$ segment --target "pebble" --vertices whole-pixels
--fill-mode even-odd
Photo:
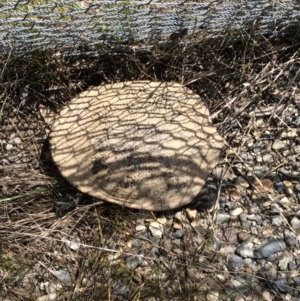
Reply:
[[[230,255],[232,256],[229,256],[227,263],[229,269],[235,271],[233,270],[238,270],[242,269],[243,265],[243,260],[240,256],[234,255]]]
[[[152,236],[157,238],[161,238],[163,233],[164,228],[163,225],[155,221],[149,224],[149,231],[151,232]]]
[[[9,141],[12,142],[15,144],[21,144],[22,142],[20,138],[18,137],[15,137]]]
[[[243,178],[245,177],[240,176],[236,178],[235,181],[235,185],[237,186],[241,186],[241,187],[246,189],[247,188],[249,187],[249,183]]]
[[[293,186],[291,182],[284,180],[286,181],[283,181],[284,188],[286,193],[288,194],[286,195],[292,195],[293,193]]]
[[[116,295],[127,296],[129,292],[129,287],[125,285],[119,280],[118,282],[117,280],[117,282],[113,284],[113,293]]]
[[[261,166],[257,165],[259,166],[255,166],[253,170],[253,174],[254,173],[256,177],[261,178],[263,178],[269,171],[270,170],[268,166],[264,165]]]
[[[70,274],[67,269],[62,269],[58,270],[51,270],[52,273],[62,282],[66,285],[70,285],[72,284],[72,280]]]
[[[208,294],[207,292],[206,299],[208,301],[218,301],[219,299],[219,292],[217,291],[211,290]]]
[[[297,230],[300,229],[300,219],[296,216],[294,216],[291,220],[290,222],[291,226],[293,229],[293,230]]]
[[[141,256],[137,255],[132,255],[134,256],[127,257],[126,260],[126,264],[129,270],[134,270],[143,262],[143,258]]]
[[[53,301],[57,300],[57,293],[50,293],[52,294],[48,294],[40,297],[35,300],[39,301]]]
[[[6,150],[9,151],[13,150],[14,148],[15,147],[11,144],[10,143],[6,144]]]
[[[283,140],[278,139],[274,140],[274,141],[272,145],[272,149],[276,151],[281,151],[286,148],[287,144],[282,141]]]
[[[297,192],[300,192],[300,184],[296,184],[295,187],[294,187]]]
[[[256,258],[258,259],[267,258],[275,253],[285,249],[286,247],[286,246],[285,242],[281,239],[278,239],[272,238],[268,240],[266,240],[263,242],[261,244],[257,249],[255,253]]]
[[[238,216],[243,213],[243,209],[239,207],[236,208],[232,210],[231,210],[230,214],[233,216]]]
[[[185,210],[187,218],[191,221],[195,220],[198,212],[196,209],[190,209],[188,208]]]
[[[246,241],[245,241],[238,246],[236,250],[238,254],[242,256],[244,258],[252,258],[254,257],[253,244],[252,242]]]
[[[135,226],[137,227],[134,229],[138,232],[147,230],[146,229],[146,226],[143,224],[139,224]]]
[[[174,237],[178,239],[183,237],[186,233],[187,230],[185,229],[181,229],[176,231],[175,230]]]
[[[271,284],[271,285],[276,292],[285,293],[289,293],[293,290],[292,289],[289,284],[286,277],[280,277],[272,281]]]
[[[277,227],[281,226],[281,225],[283,221],[283,219],[281,215],[276,215],[272,217],[272,224]]]
[[[218,225],[226,222],[230,219],[230,215],[226,213],[218,213],[216,219],[216,225]]]
[[[264,154],[262,158],[265,164],[270,164],[274,162],[274,159],[272,155],[270,154]]]
[[[283,194],[284,190],[284,187],[283,182],[276,182],[275,181],[274,186],[276,190],[279,194]]]

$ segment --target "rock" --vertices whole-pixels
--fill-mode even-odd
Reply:
[[[12,142],[15,144],[21,144],[22,142],[20,138],[19,137],[15,137],[11,140],[9,141]]]
[[[70,274],[67,269],[61,269],[59,270],[51,270],[51,271],[60,281],[66,285],[70,285],[69,286],[72,284],[72,280]]]
[[[263,178],[267,173],[268,175],[269,169],[269,167],[265,165],[260,166],[258,165],[254,167],[253,172],[256,176],[256,177],[261,178]]]
[[[284,239],[286,243],[286,245],[290,247],[295,246],[297,246],[297,242],[296,238],[293,237],[291,233],[287,230],[285,230],[284,233]]]
[[[293,229],[293,230],[297,230],[300,229],[300,219],[296,216],[295,216],[291,219],[290,224]]]
[[[230,217],[230,215],[226,213],[218,213],[216,219],[216,225],[218,225],[228,221]]]
[[[247,188],[249,187],[249,183],[243,178],[245,177],[239,176],[235,179],[235,185],[238,186],[239,186],[246,189]]]
[[[113,294],[117,295],[126,296],[128,295],[129,291],[129,287],[125,285],[119,280],[120,281],[116,281],[118,282],[112,285],[113,289]]]
[[[281,239],[278,239],[272,238],[268,240],[266,240],[260,244],[255,253],[255,257],[258,259],[267,258],[275,253],[276,253],[285,249],[286,247],[286,246],[285,242]]]
[[[284,168],[279,168],[278,171],[279,173],[284,175],[285,177],[289,178],[300,179],[300,172],[298,171],[292,171],[288,169]]]
[[[234,204],[226,198],[222,196],[221,196],[219,201],[219,205],[221,209],[223,209],[227,211],[228,210],[230,210],[234,208]]]
[[[254,144],[253,148],[252,148],[254,153],[258,153],[264,149],[265,147],[264,143],[262,141],[258,141],[258,142]]]
[[[159,217],[155,220],[158,222],[163,225],[165,225],[167,222],[167,220],[165,216],[160,216],[162,217]]]
[[[277,227],[281,226],[281,225],[283,221],[283,219],[281,215],[276,215],[272,217],[272,224]]]
[[[270,164],[274,162],[274,159],[272,155],[268,153],[266,155],[265,153],[262,157],[263,160],[265,164]]]
[[[191,221],[195,220],[197,215],[197,211],[198,212],[196,209],[192,209],[186,208],[185,210],[187,218]]]
[[[295,187],[294,187],[297,192],[300,192],[300,184],[296,184]]]
[[[278,268],[282,271],[286,271],[288,269],[288,265],[292,260],[293,262],[293,256],[285,254],[279,261],[278,264]]]
[[[228,257],[227,265],[229,269],[235,271],[235,270],[239,270],[243,268],[243,261],[241,257],[236,255],[233,255],[233,254]]]
[[[252,258],[254,257],[253,244],[252,242],[246,241],[244,242],[238,246],[236,250],[239,255],[240,255],[244,258]]]
[[[283,208],[288,209],[291,207],[291,203],[289,199],[287,197],[283,197],[283,198],[279,200],[279,203]]]
[[[276,292],[283,293],[289,293],[293,290],[292,289],[289,284],[286,277],[280,277],[272,281],[271,284],[271,285]]]
[[[13,145],[8,143],[7,145],[6,143],[6,150],[9,151],[14,149],[14,146]]]
[[[292,195],[293,193],[293,186],[291,182],[289,181],[285,181],[287,180],[283,181],[284,188],[286,193],[288,194],[286,195]]]
[[[163,225],[162,225],[156,221],[149,223],[149,231],[151,232],[152,236],[157,238],[161,238],[163,233]]]
[[[280,151],[284,150],[287,146],[287,144],[282,141],[283,140],[277,139],[273,142],[272,147],[272,149],[276,151]]]
[[[175,231],[174,236],[174,237],[178,239],[183,237],[186,233],[186,229],[182,229]]]
[[[243,209],[240,207],[238,207],[234,209],[229,213],[233,216],[238,216],[243,213]]]
[[[218,301],[219,299],[219,292],[217,291],[211,290],[208,294],[207,292],[206,299],[208,301]]]
[[[274,186],[276,190],[279,194],[283,194],[284,190],[284,187],[283,182],[276,182],[275,181]]]
[[[143,260],[142,256],[137,255],[133,255],[126,258],[126,265],[129,270],[135,270],[143,261]]]
[[[146,230],[146,226],[143,224],[140,224],[136,225],[135,229],[137,232],[144,231]]]
[[[269,291],[265,290],[262,292],[262,299],[265,301],[271,301],[273,300],[273,296],[271,295]]]
[[[247,240],[250,236],[250,234],[246,231],[242,231],[238,233],[238,239],[243,242]]]
[[[37,297],[37,301],[53,301],[57,300],[57,293],[50,293],[52,294],[45,295],[38,298]]]

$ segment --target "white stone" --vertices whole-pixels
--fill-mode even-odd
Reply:
[[[146,230],[146,226],[142,224],[140,224],[136,225],[136,228],[135,228],[137,232]]]
[[[237,216],[243,213],[243,209],[240,207],[238,207],[236,208],[231,211],[231,215],[233,216]]]
[[[149,226],[149,229],[153,237],[161,238],[163,233],[163,226],[159,223],[155,221],[153,222],[151,222]]]
[[[207,293],[206,298],[207,301],[218,301],[219,299],[219,292],[217,291],[212,291],[214,290],[210,291],[211,292]]]
[[[6,150],[9,151],[15,148],[14,147],[12,144],[11,144],[6,144]]]

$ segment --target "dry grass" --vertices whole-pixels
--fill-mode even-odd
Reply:
[[[152,295],[152,300],[204,300],[208,290],[222,291],[224,288],[214,276],[218,271],[223,272],[222,255],[211,251],[210,244],[213,238],[213,223],[208,230],[202,231],[207,240],[195,247],[197,232],[188,234],[179,247],[182,251],[180,256],[169,251],[170,246],[163,241],[157,254],[151,253],[151,246],[145,237],[145,244],[139,247],[132,248],[132,243],[142,238],[136,236],[135,226],[141,212],[111,205],[80,194],[61,177],[51,162],[46,139],[49,128],[40,115],[39,108],[41,104],[56,112],[76,94],[90,86],[104,83],[131,80],[148,80],[173,81],[186,85],[199,94],[208,106],[220,133],[225,137],[229,147],[237,153],[245,140],[246,134],[253,130],[250,117],[245,113],[247,108],[255,111],[257,104],[280,104],[284,101],[295,101],[295,87],[299,88],[297,72],[287,79],[286,72],[293,72],[292,68],[299,63],[299,37],[295,32],[287,39],[266,37],[249,31],[220,35],[220,39],[206,39],[201,41],[196,37],[191,38],[190,43],[172,44],[162,47],[154,47],[152,51],[138,52],[129,49],[113,52],[106,51],[93,58],[84,54],[74,57],[66,57],[47,51],[40,51],[20,56],[1,57],[0,117],[1,139],[8,139],[14,132],[21,138],[23,147],[15,153],[21,153],[23,162],[17,161],[10,164],[3,162],[0,168],[0,300],[34,300],[45,293],[34,289],[49,279],[58,282],[52,271],[66,267],[71,274],[73,285],[63,284],[59,290],[60,294],[57,300],[122,300],[114,292],[116,283],[120,280],[131,288],[127,300],[145,300],[147,295]],[[146,268],[141,270],[139,277],[127,268],[124,258],[133,251],[143,254],[155,271],[156,277],[148,277]],[[252,287],[249,281],[249,287],[228,293],[228,300],[234,300]],[[69,241],[79,241],[81,247],[77,250],[72,249]],[[256,301],[256,286],[255,282],[250,293]],[[271,128],[277,127],[270,118],[267,124]],[[203,218],[210,217],[212,213],[202,212]],[[232,159],[228,157],[229,166]]]

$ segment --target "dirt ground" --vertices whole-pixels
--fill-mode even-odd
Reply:
[[[248,135],[260,135],[262,131],[270,131],[276,136],[287,129],[272,117],[273,111],[263,119],[264,127],[258,128],[250,122],[252,113],[275,105],[292,104],[299,109],[300,102],[299,89],[300,58],[299,53],[300,38],[297,32],[287,38],[271,38],[249,32],[241,32],[238,37],[229,35],[218,39],[207,39],[197,43],[193,42],[171,43],[166,46],[155,47],[150,51],[134,51],[128,48],[113,52],[104,50],[97,56],[88,56],[83,53],[79,56],[71,57],[48,51],[38,51],[25,56],[19,55],[1,58],[0,119],[0,300],[218,300],[209,292],[218,291],[219,300],[248,300],[243,290],[228,291],[215,275],[226,265],[226,258],[209,248],[216,229],[212,222],[200,234],[206,239],[200,244],[195,244],[199,232],[191,230],[179,247],[183,252],[177,254],[170,252],[172,241],[161,239],[157,254],[151,253],[153,242],[137,234],[137,226],[141,220],[147,222],[166,218],[165,227],[173,231],[174,217],[178,211],[153,213],[123,208],[82,194],[64,180],[52,162],[47,139],[51,127],[40,114],[41,106],[56,114],[70,99],[88,87],[108,83],[131,80],[173,81],[184,85],[198,93],[209,108],[213,121],[227,145],[222,164],[233,174],[240,174],[231,166],[234,160],[240,160],[240,150]],[[214,205],[215,199],[204,198],[202,204],[197,206],[199,221],[213,221],[215,209],[207,210]],[[149,263],[137,271],[131,269],[126,258],[132,255],[141,255]],[[284,296],[266,286],[275,300],[283,300]],[[253,289],[250,295],[253,300],[261,298],[261,293]],[[299,146],[299,128],[295,127],[297,133],[293,143]],[[220,180],[212,176],[212,183],[218,186]],[[159,276],[147,275],[147,269]],[[271,172],[275,172],[282,167],[281,163]]]

